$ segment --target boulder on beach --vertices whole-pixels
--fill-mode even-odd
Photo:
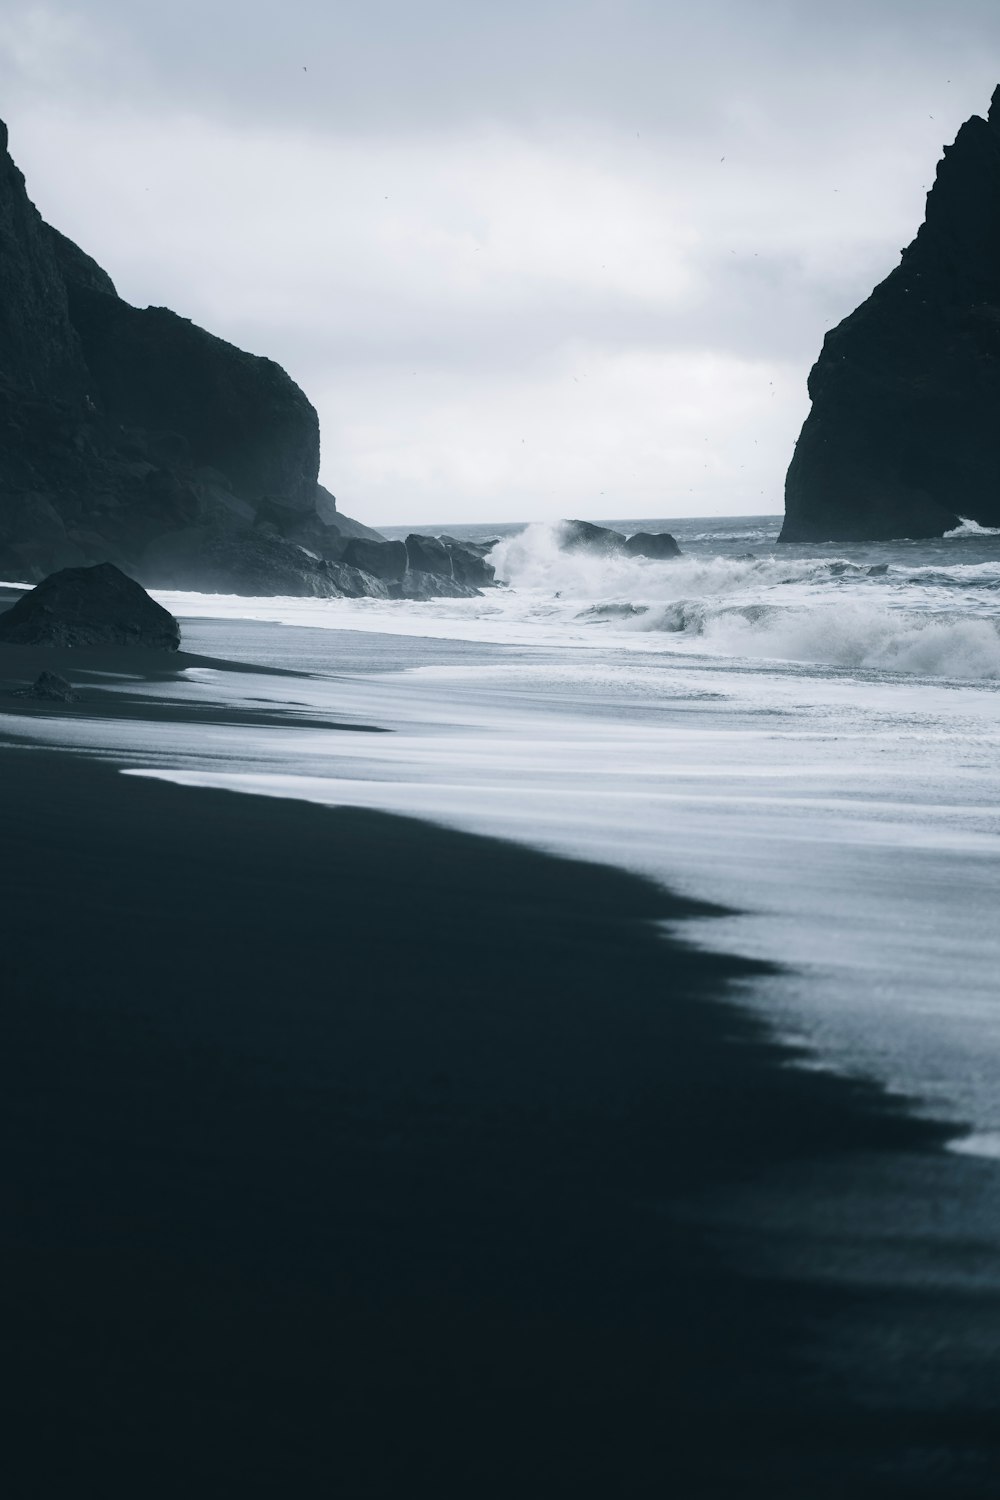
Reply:
[[[988,118],[970,117],[945,152],[927,199],[925,221],[898,265],[863,304],[828,334],[807,382],[813,405],[799,436],[786,481],[786,515],[779,540],[784,542],[861,541],[940,537],[965,517],[991,528],[1000,525],[1000,88],[996,89]]]
[[[0,643],[13,645],[67,647],[136,646],[163,651],[176,651],[180,643],[179,623],[138,584],[110,562],[89,567],[64,569],[49,576],[0,616]]]
[[[674,537],[668,533],[652,533],[640,532],[628,537],[624,545],[624,551],[627,555],[644,557],[654,559],[667,559],[681,556],[681,550]]]

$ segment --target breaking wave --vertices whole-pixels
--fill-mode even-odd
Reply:
[[[960,525],[943,534],[945,539],[960,539],[964,537],[987,536],[1000,536],[1000,528],[993,528],[983,527],[972,519],[960,517]]]
[[[489,555],[499,580],[528,593],[601,602],[643,603],[780,588],[840,586],[861,583],[868,589],[935,585],[943,589],[986,589],[1000,591],[1000,561],[939,566],[892,563],[869,564],[847,559],[762,555],[686,555],[666,561],[635,557],[562,550],[557,528],[539,523],[499,542]]]
[[[860,562],[847,559],[785,556],[686,556],[668,561],[562,550],[555,527],[536,525],[500,542],[490,555],[499,576],[535,611],[544,601],[570,620],[628,632],[662,633],[671,636],[670,649],[741,658],[795,662],[969,680],[1000,680],[1000,642],[993,596],[1000,590],[1000,562],[935,566]]]
[[[862,576],[866,570],[852,563],[827,560],[712,556],[706,557],[686,556],[666,561],[635,557],[562,550],[557,528],[539,523],[499,542],[489,555],[498,579],[528,593],[546,592],[559,597],[611,602],[615,600],[641,602],[703,594],[722,595],[754,587],[770,587],[810,582],[818,575],[828,579],[850,571]]]
[[[660,620],[650,613],[642,619],[645,629],[682,630],[699,637],[704,650],[729,656],[802,662],[969,680],[1000,680],[1000,633],[992,621],[905,613],[852,600],[805,609],[758,606],[712,612],[703,605],[672,606]]]

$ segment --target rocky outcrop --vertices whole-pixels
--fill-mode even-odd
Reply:
[[[482,549],[461,543],[452,538],[434,537],[412,534],[403,541],[372,542],[366,539],[354,539],[347,542],[341,553],[341,561],[381,580],[393,598],[474,597],[483,588],[494,584],[494,569],[485,559]]]
[[[143,554],[142,575],[154,587],[243,596],[324,597],[389,597],[377,578],[323,557],[266,529],[224,530],[193,526],[161,537]]]
[[[391,597],[421,599],[445,594],[455,597],[474,596],[481,589],[494,583],[494,570],[478,549],[451,539],[411,534],[403,541],[374,542],[360,539],[348,541],[341,555],[342,561],[373,575],[386,583]]]
[[[178,622],[137,583],[110,563],[91,567],[66,569],[49,576],[0,616],[0,643],[21,646],[93,647],[98,646],[139,646],[156,650],[176,651],[181,643]]]
[[[352,539],[345,544],[341,556],[343,562],[378,578],[389,585],[397,585],[401,583],[408,566],[407,548],[403,541],[386,541],[378,542],[365,539]]]
[[[801,432],[786,480],[786,514],[780,540],[790,542],[873,540],[940,536],[967,517],[987,526],[1000,526],[1000,88],[996,89],[987,121],[975,116],[963,125],[953,145],[946,150],[927,200],[925,221],[899,265],[859,308],[828,335],[808,381],[813,407]]]
[[[109,561],[149,583],[161,582],[145,565],[171,537],[205,531],[215,538],[214,577],[230,591],[254,569],[259,589],[271,594],[292,567],[292,555],[276,544],[283,540],[333,563],[348,536],[378,537],[378,533],[339,514],[334,497],[318,483],[319,433],[317,414],[303,392],[275,362],[239,350],[165,308],[135,308],[120,298],[111,278],[89,255],[43,221],[26,194],[24,179],[7,153],[7,129],[0,124],[0,577],[32,582],[57,569]],[[318,568],[314,582],[334,589],[334,573]],[[174,574],[175,586],[194,586],[194,579]],[[279,571],[267,579],[269,557]]]
[[[279,535],[272,526],[221,530],[202,527],[183,528],[155,540],[142,558],[142,575],[152,586],[251,596],[262,595],[431,599],[439,597],[473,597],[493,582],[493,568],[476,553],[456,542],[446,547],[433,537],[411,536],[404,542],[375,541],[365,538],[340,539],[323,554]]]
[[[494,569],[479,552],[451,539],[410,534],[405,540],[407,571],[403,580],[403,594],[407,595],[407,579],[414,591],[412,597],[422,597],[428,576],[453,585],[448,591],[457,597],[468,592],[475,594],[481,588],[493,585]]]

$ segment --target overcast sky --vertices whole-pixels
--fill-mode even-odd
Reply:
[[[995,0],[841,0],[834,6],[797,0],[592,0],[172,0],[0,0],[0,112],[39,210],[103,263],[128,301],[170,306],[229,340],[282,362],[320,410],[324,479],[345,511],[373,524],[778,512],[785,469],[808,404],[804,382],[824,336],[893,266],[917,227],[941,147],[971,113],[984,114],[1000,75],[1000,7]]]

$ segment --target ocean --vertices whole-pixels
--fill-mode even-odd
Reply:
[[[776,971],[745,983],[741,997],[800,1047],[796,1065],[864,1076],[915,1100],[915,1107],[968,1128],[956,1150],[1000,1156],[1000,923],[1000,536],[967,523],[942,541],[778,546],[779,516],[608,521],[620,530],[672,531],[684,555],[670,562],[564,553],[549,525],[406,527],[496,543],[491,556],[503,586],[472,600],[409,601],[273,599],[157,594],[181,620],[186,650],[259,664],[261,675],[231,679],[207,666],[155,691],[195,697],[237,692],[292,715],[290,726],[116,724],[114,746],[99,720],[32,722],[23,732],[113,752],[132,774],[400,812],[638,871],[721,910],[679,925],[689,943],[769,961]],[[483,963],[505,964],[505,935],[483,911]],[[323,719],[393,731],[377,735],[324,728]],[[301,671],[290,703],[288,679],[263,668]]]

